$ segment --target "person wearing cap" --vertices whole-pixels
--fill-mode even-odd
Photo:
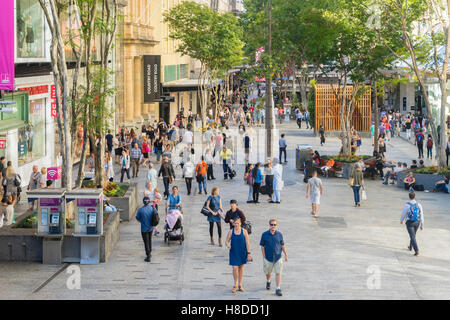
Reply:
[[[225,223],[229,223],[230,225],[230,229],[234,228],[234,223],[236,219],[240,219],[242,224],[246,221],[246,218],[243,212],[238,208],[237,207],[237,200],[234,199],[230,201],[230,205],[231,209],[226,212],[225,219],[224,218]]]
[[[151,224],[152,218],[155,213],[155,210],[152,205],[149,197],[144,197],[143,201],[144,205],[137,211],[136,219],[140,222],[141,226],[141,232],[144,244],[146,255],[145,261],[149,263],[151,259],[152,243],[152,239],[151,239],[153,232],[154,227]]]

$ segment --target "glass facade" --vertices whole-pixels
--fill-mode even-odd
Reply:
[[[18,160],[19,166],[23,165],[41,158],[45,156],[46,135],[45,120],[45,109],[46,103],[45,99],[39,99],[30,101],[28,123],[24,126],[18,129]]]
[[[22,0],[16,0],[16,19],[17,53],[16,51],[17,58],[45,58],[45,31],[44,14],[38,1]]]

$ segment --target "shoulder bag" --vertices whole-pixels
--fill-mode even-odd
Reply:
[[[207,201],[206,200],[201,210],[201,214],[202,214],[207,217],[208,217],[212,214],[211,213],[206,206],[207,205]]]

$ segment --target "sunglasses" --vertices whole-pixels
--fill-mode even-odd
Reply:
[[[277,226],[277,224],[270,224],[270,226]]]

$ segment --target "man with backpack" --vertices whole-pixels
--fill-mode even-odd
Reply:
[[[152,241],[151,237],[152,237],[154,227],[158,225],[159,221],[159,216],[156,210],[152,205],[149,197],[144,197],[143,200],[144,206],[139,209],[137,213],[136,218],[141,224],[141,232],[144,244],[146,255],[144,261],[149,262],[151,261]]]
[[[424,136],[422,132],[422,129],[420,129],[416,136],[416,141],[418,149],[419,156],[417,157],[420,158],[418,159],[423,158],[423,150]]]
[[[405,204],[401,217],[400,223],[402,224],[406,219],[406,227],[410,237],[410,244],[408,248],[411,252],[413,248],[415,252],[414,256],[419,256],[419,250],[416,239],[416,233],[419,227],[423,231],[424,219],[423,210],[421,205],[415,199],[415,193],[410,191],[409,196],[410,201]]]

